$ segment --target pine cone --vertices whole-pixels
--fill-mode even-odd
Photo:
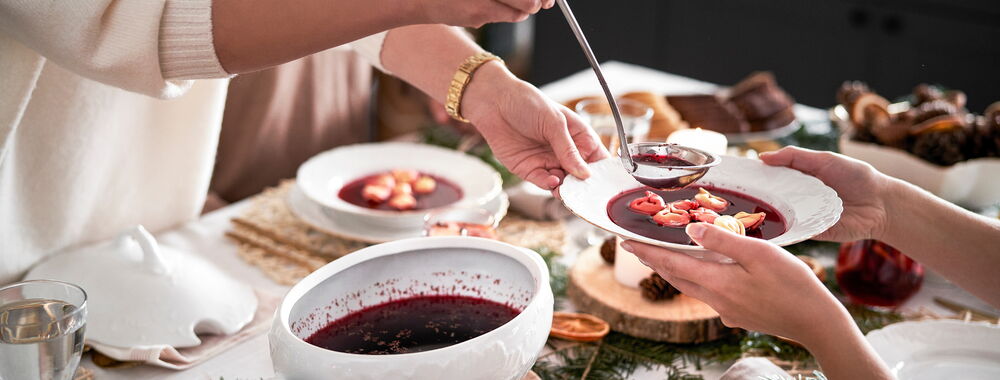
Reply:
[[[600,248],[600,254],[604,261],[609,264],[614,264],[615,260],[616,246],[616,238],[613,236],[606,239],[602,244]]]
[[[943,166],[949,166],[967,159],[966,155],[970,133],[969,128],[956,125],[955,127],[945,130],[936,130],[918,134],[912,137],[912,143],[910,149],[911,153],[931,163]]]
[[[913,124],[918,124],[938,116],[960,114],[960,110],[953,104],[944,100],[932,100],[920,104],[919,106],[907,112],[912,112],[912,116]]]
[[[869,87],[864,82],[858,81],[845,81],[838,90],[836,97],[837,102],[847,107],[861,94],[870,91]]]
[[[984,117],[977,117],[967,142],[968,147],[966,154],[968,159],[988,157],[996,157],[1000,156],[1000,114],[997,114],[992,121]]]
[[[647,278],[641,280],[639,284],[643,298],[652,301],[658,301],[672,298],[677,295],[681,294],[680,291],[675,288],[655,272]]]
[[[852,128],[853,134],[851,134],[851,139],[857,141],[878,144],[880,144],[880,140],[875,136],[871,129],[862,127],[856,127]]]
[[[943,93],[938,87],[926,84],[918,84],[913,90],[913,95],[915,100],[914,105],[920,105],[924,103],[940,99],[943,97]]]

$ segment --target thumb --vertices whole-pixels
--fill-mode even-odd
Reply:
[[[558,116],[552,124],[545,126],[547,133],[545,134],[547,138],[552,150],[560,165],[565,171],[580,179],[585,179],[590,176],[590,172],[586,165],[580,152],[568,131],[568,121],[564,114],[556,112]]]
[[[785,166],[803,172],[807,174],[814,175],[829,164],[833,158],[832,153],[826,152],[820,152],[812,150],[789,146],[774,152],[763,153],[759,157],[765,164],[773,166]]]
[[[697,243],[705,248],[724,255],[736,261],[745,267],[752,266],[767,256],[761,252],[766,252],[772,247],[766,241],[750,237],[742,236],[720,227],[706,223],[690,223],[686,228],[687,234]]]

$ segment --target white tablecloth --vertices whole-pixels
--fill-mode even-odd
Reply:
[[[224,270],[258,289],[275,294],[283,294],[288,288],[274,283],[264,276],[259,270],[243,261],[237,256],[235,243],[223,236],[228,227],[230,218],[239,214],[247,205],[246,200],[205,215],[200,219],[181,228],[156,235],[162,244],[201,254]],[[189,370],[178,372],[146,366],[107,370],[98,368],[86,357],[82,364],[94,372],[98,380],[163,379],[179,380],[204,379],[266,379],[273,376],[266,336],[262,335],[242,344]],[[619,93],[640,90],[669,94],[688,93],[706,93],[715,89],[715,85],[638,66],[617,62],[609,62],[601,66],[614,92]],[[903,306],[904,311],[924,307],[944,315],[950,312],[932,303],[933,296],[941,296],[966,305],[992,311],[988,305],[936,276],[930,274],[919,292]],[[542,87],[543,92],[560,101],[601,92],[598,82],[590,71],[586,70]],[[577,237],[588,227],[578,221],[569,221],[570,241],[566,250],[568,262],[580,248]],[[797,105],[796,114],[804,122],[825,120],[826,114],[821,110]],[[718,378],[725,367],[709,367],[702,373],[708,379]],[[636,374],[635,379],[658,379],[665,375],[654,370]]]

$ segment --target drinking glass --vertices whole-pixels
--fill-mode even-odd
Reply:
[[[87,297],[83,289],[75,285],[63,282],[46,280],[33,280],[13,284],[0,288],[0,380],[68,380],[73,378],[79,363],[84,344],[85,325],[87,313],[86,305]]]
[[[921,286],[924,274],[923,266],[906,256],[894,248],[882,242],[874,240],[862,240],[841,245],[835,271],[837,281],[841,289],[852,302],[870,306],[892,308],[900,305],[914,294]]]
[[[606,99],[588,99],[578,102],[574,110],[580,115],[584,122],[588,123],[598,136],[603,145],[615,156],[620,146],[618,140],[617,127],[609,104]],[[645,104],[631,99],[618,98],[616,99],[622,119],[623,126],[627,139],[626,143],[644,139],[649,131],[653,114],[653,110]],[[599,244],[612,235],[606,231],[590,225],[586,225],[577,238],[580,244],[587,246]]]
[[[496,229],[498,222],[492,213],[482,208],[449,208],[430,212],[425,216],[424,231],[424,236],[468,236],[497,239]]]
[[[602,99],[587,99],[579,102],[576,106],[576,111],[584,121],[590,125],[610,152],[614,153],[619,146],[616,126],[611,109],[607,101]],[[650,107],[640,102],[629,99],[616,99],[621,115],[626,138],[634,141],[645,137],[648,133],[653,112]]]

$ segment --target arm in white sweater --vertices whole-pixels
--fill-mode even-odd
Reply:
[[[0,32],[7,34],[51,61],[82,76],[127,90],[165,98],[175,97],[183,93],[190,84],[176,79],[223,77],[227,75],[218,62],[212,45],[211,0],[145,0],[133,1],[111,0],[68,1],[50,0],[0,0]]]
[[[97,0],[75,1],[37,0],[2,0],[0,4],[0,32],[13,38],[56,64],[87,78],[127,90],[163,98],[179,97],[190,85],[188,79],[225,77],[229,75],[218,59],[216,38],[229,41],[220,48],[232,50],[232,44],[255,48],[256,52],[245,50],[228,61],[236,68],[232,73],[258,70],[369,35],[354,47],[380,69],[379,54],[384,33],[377,33],[403,24],[402,9],[371,9],[376,5],[400,1],[396,0],[359,1],[351,0],[319,0],[298,2],[293,6],[284,1],[202,0]],[[220,21],[220,25],[214,25],[213,12]],[[271,17],[262,17],[260,12],[270,12]],[[274,10],[279,2],[284,12]],[[287,46],[300,46],[290,50]]]

